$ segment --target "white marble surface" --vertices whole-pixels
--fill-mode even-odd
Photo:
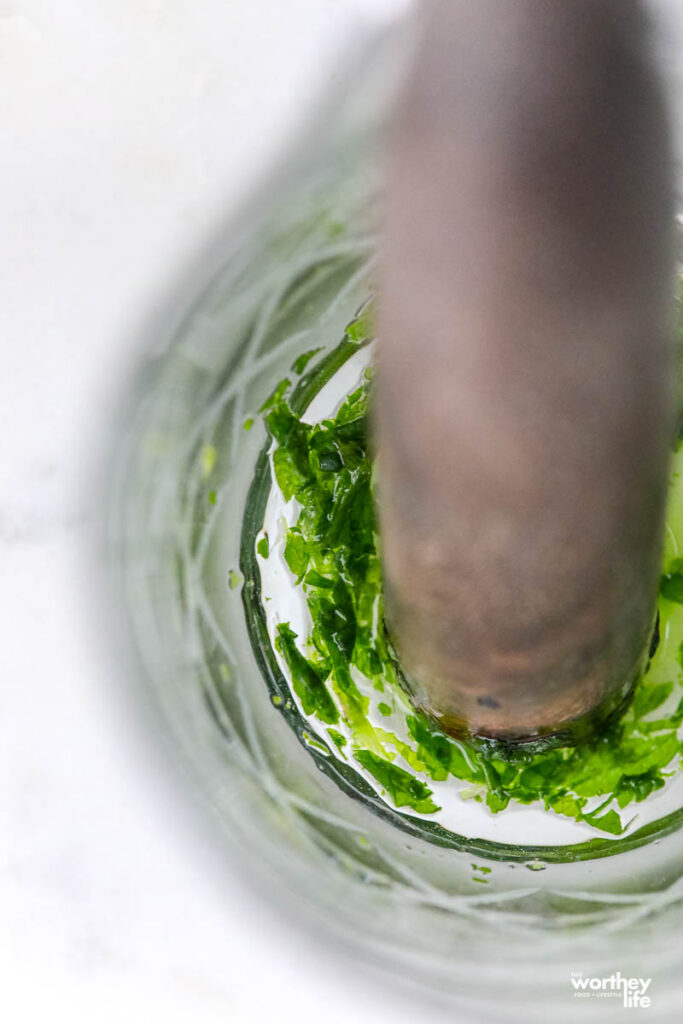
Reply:
[[[136,1020],[262,1021],[413,1021],[420,1018],[411,1002],[392,998],[279,920],[237,878],[218,873],[203,839],[188,828],[154,756],[129,737],[109,698],[110,674],[104,672],[83,604],[82,547],[93,513],[85,470],[95,450],[103,409],[122,378],[142,317],[218,216],[248,188],[258,167],[268,164],[334,74],[336,56],[361,20],[383,18],[404,4],[399,0],[114,0],[0,0],[0,117],[3,128],[0,167],[0,306],[3,370],[0,379],[0,620],[2,627],[0,702],[0,1017],[18,1023],[67,1018],[79,1022]],[[656,4],[681,22],[681,0],[659,0]],[[682,37],[666,32],[674,54]]]
[[[336,56],[362,17],[382,17],[396,4],[389,0],[261,0],[247,4],[209,0],[0,0],[1,251],[0,305],[3,369],[0,379],[0,620],[2,627],[0,702],[0,1019],[21,1023],[65,1018],[79,1022],[132,1020],[205,1021],[374,1021],[386,1011],[405,1021],[401,1009],[278,919],[237,878],[218,871],[203,838],[190,829],[154,754],[132,740],[110,701],[111,674],[102,670],[98,638],[89,636],[82,575],[84,537],[92,516],[87,467],[97,447],[102,412],[124,375],[139,324],[192,250],[281,147],[335,73]]]

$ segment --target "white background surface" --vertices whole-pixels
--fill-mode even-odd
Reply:
[[[315,1021],[420,1020],[414,1006],[392,1000],[274,918],[237,879],[219,874],[201,839],[186,830],[153,759],[130,740],[107,699],[110,674],[103,672],[96,638],[89,637],[80,571],[84,533],[94,513],[83,471],[95,448],[102,411],[124,373],[141,320],[196,246],[274,156],[334,75],[336,55],[362,20],[381,18],[405,5],[398,0],[0,0],[0,339],[0,624],[0,1019],[19,1023],[68,1018],[73,1021]],[[658,0],[674,19],[683,20],[682,0]],[[667,34],[672,53],[681,49],[681,35]]]

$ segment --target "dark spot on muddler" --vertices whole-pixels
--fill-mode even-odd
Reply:
[[[479,705],[491,708],[498,708],[501,706],[498,700],[491,696],[480,696],[476,698]]]

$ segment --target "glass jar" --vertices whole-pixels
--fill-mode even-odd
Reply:
[[[683,956],[683,807],[620,840],[598,839],[569,846],[501,843],[427,829],[410,817],[391,810],[325,754],[280,689],[270,643],[258,611],[258,579],[251,556],[269,486],[263,424],[255,413],[301,352],[315,347],[332,354],[351,319],[373,293],[374,227],[381,186],[376,144],[395,73],[397,44],[391,37],[361,56],[320,123],[335,122],[334,134],[322,127],[298,147],[299,158],[267,191],[283,199],[257,202],[238,229],[232,229],[175,298],[176,327],[154,335],[154,353],[138,375],[118,427],[114,477],[108,497],[108,537],[115,604],[123,608],[139,662],[135,683],[146,689],[174,746],[181,751],[221,823],[226,846],[245,859],[293,914],[342,941],[358,955],[469,1011],[475,1020],[517,1020],[520,1005],[551,1008],[556,1020],[576,1020],[577,1006],[572,976],[651,978],[652,1015],[673,1020]],[[581,1014],[622,1012],[622,999],[585,999]],[[483,880],[472,873],[474,863],[490,869]]]

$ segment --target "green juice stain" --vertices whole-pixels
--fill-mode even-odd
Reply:
[[[683,678],[680,655],[683,632],[683,548],[683,448],[674,457],[659,607],[661,642],[625,713],[601,735],[576,746],[534,752],[485,753],[465,741],[451,738],[411,705],[401,683],[400,665],[385,629],[381,573],[372,489],[372,464],[368,441],[368,406],[373,372],[366,371],[361,385],[346,397],[335,416],[312,425],[303,422],[287,401],[290,380],[282,381],[263,405],[265,423],[273,444],[272,461],[276,482],[286,501],[295,496],[301,510],[285,539],[284,559],[304,594],[313,625],[310,636],[298,638],[288,624],[279,624],[274,644],[290,670],[292,686],[306,714],[336,728],[326,730],[336,752],[365,769],[392,804],[427,816],[439,810],[428,781],[459,780],[461,798],[481,801],[496,815],[512,804],[538,805],[553,813],[584,822],[603,833],[620,836],[633,816],[627,809],[664,787],[667,777],[679,770],[682,748],[678,733],[683,721]],[[348,326],[343,344],[360,344],[372,336],[372,312],[367,310]],[[359,681],[384,693],[386,699],[376,706]],[[371,709],[376,709],[388,728],[372,724]],[[294,364],[299,373],[305,368],[313,351]]]

